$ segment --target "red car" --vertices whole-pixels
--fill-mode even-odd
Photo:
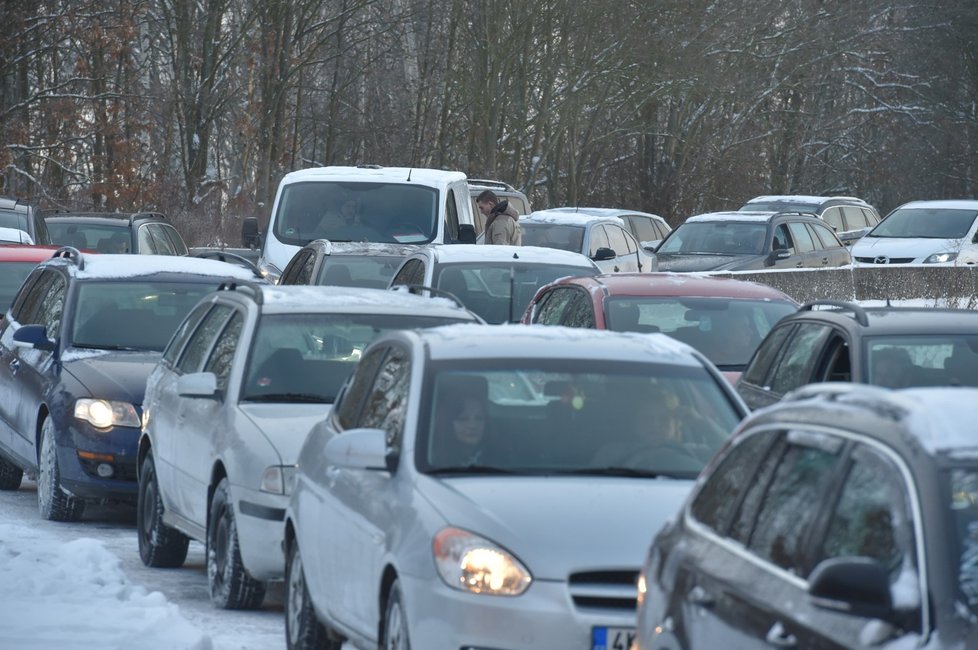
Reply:
[[[762,339],[779,319],[796,311],[798,303],[787,295],[767,285],[739,280],[675,273],[618,273],[584,277],[563,278],[539,288],[521,322],[623,331],[661,332],[690,345],[700,351],[721,370],[730,381],[736,381]]]
[[[24,280],[37,264],[51,257],[59,247],[55,246],[42,246],[11,244],[2,244],[0,248],[0,318],[5,314],[17,292]]]

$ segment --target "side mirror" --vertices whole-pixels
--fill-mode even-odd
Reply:
[[[54,351],[56,347],[56,342],[48,338],[46,330],[46,326],[38,324],[23,325],[13,334],[13,342],[17,347],[21,347],[49,351]]]
[[[765,266],[773,266],[777,261],[787,259],[791,257],[791,253],[789,249],[775,249],[765,258]]]
[[[863,557],[841,557],[828,559],[818,564],[810,576],[808,593],[815,606],[859,617],[889,620],[893,618],[893,606],[888,572],[880,562],[871,558]]]
[[[475,244],[476,242],[475,226],[471,224],[459,224],[458,243],[467,244]]]
[[[200,372],[183,375],[177,380],[177,391],[180,396],[193,397],[214,397],[217,392],[217,379],[215,374],[211,372]]]
[[[646,251],[650,253],[654,253],[656,249],[662,240],[654,240],[642,241],[640,244],[642,248]]]
[[[257,217],[245,217],[242,222],[241,231],[242,247],[255,249],[261,247],[262,240]]]
[[[606,247],[599,247],[592,258],[595,261],[603,261],[615,259],[617,256],[614,250],[610,248]]]
[[[392,458],[388,451],[386,440],[387,434],[385,430],[372,428],[355,428],[347,431],[330,439],[323,449],[324,458],[327,464],[354,469],[392,471],[397,458]]]

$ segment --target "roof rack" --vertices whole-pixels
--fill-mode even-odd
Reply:
[[[491,187],[511,191],[515,191],[515,187],[505,182],[485,179],[468,179],[468,183],[471,185],[477,185]]]
[[[76,265],[79,270],[83,270],[85,266],[84,262],[84,258],[80,250],[71,246],[62,246],[52,254],[51,259],[66,259],[70,262]]]
[[[263,293],[259,285],[245,281],[234,280],[223,282],[217,287],[216,291],[228,291],[241,292],[250,296],[256,304],[261,305],[263,302]]]
[[[843,301],[829,300],[817,300],[805,304],[799,307],[798,311],[815,311],[814,307],[821,306],[828,306],[835,307],[841,310],[852,312],[857,322],[863,326],[869,326],[868,317],[864,308],[857,304]]]

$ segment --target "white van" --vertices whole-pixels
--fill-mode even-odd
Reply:
[[[287,174],[279,184],[262,246],[259,268],[270,281],[276,281],[287,264],[300,248],[314,239],[410,244],[443,243],[475,243],[473,216],[466,177],[463,173],[433,169],[366,166],[356,167],[334,166],[301,170]]]

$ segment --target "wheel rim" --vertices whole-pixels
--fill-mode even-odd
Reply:
[[[407,647],[404,642],[403,615],[399,601],[391,604],[388,614],[387,627],[386,650],[403,650]]]
[[[144,514],[140,531],[146,540],[150,540],[152,531],[154,527],[157,514],[157,495],[155,475],[150,472],[148,474],[141,504],[141,509]]]
[[[300,555],[297,548],[293,553],[289,566],[287,593],[287,618],[286,622],[289,639],[294,643],[299,637],[301,613],[305,605],[305,590],[303,569]]]
[[[51,483],[53,479],[53,469],[49,464],[49,455],[53,452],[51,440],[51,433],[46,421],[42,429],[41,454],[39,466],[39,474],[37,486],[39,502],[40,506],[44,509],[48,507],[51,501],[53,487]]]

